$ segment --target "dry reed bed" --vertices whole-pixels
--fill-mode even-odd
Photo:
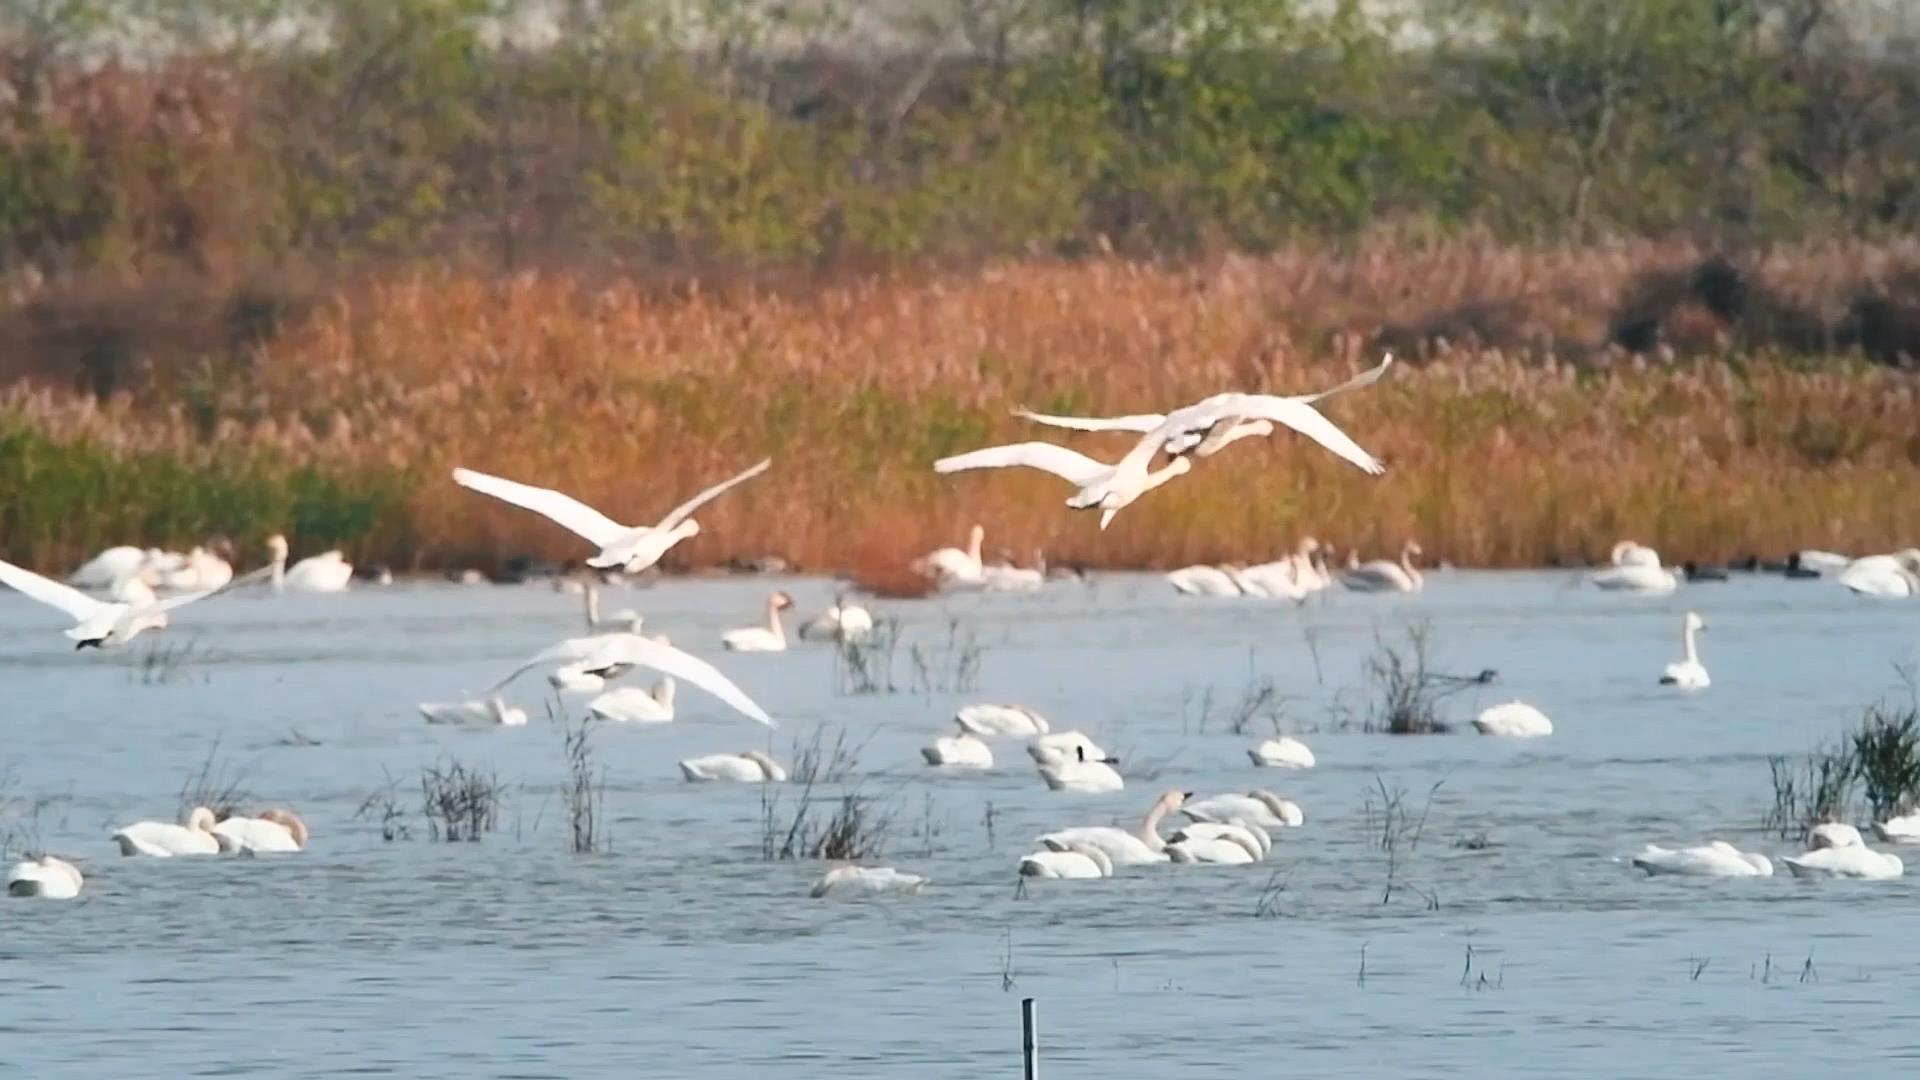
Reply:
[[[874,278],[804,294],[587,284],[559,275],[493,279],[436,273],[385,280],[319,305],[249,364],[172,378],[136,406],[17,389],[0,407],[0,457],[21,429],[41,435],[43,457],[84,444],[96,475],[116,460],[168,458],[183,490],[198,476],[249,474],[268,492],[210,501],[199,519],[141,504],[149,495],[96,479],[73,487],[135,501],[109,516],[82,497],[28,499],[8,512],[7,557],[59,567],[107,539],[183,542],[211,529],[249,538],[284,526],[398,566],[487,563],[512,553],[580,556],[580,545],[538,520],[452,486],[443,470],[455,463],[562,486],[625,520],[649,520],[682,496],[767,454],[776,469],[701,514],[707,532],[677,552],[687,565],[772,553],[811,569],[867,569],[959,538],[974,519],[988,524],[990,546],[1112,567],[1265,557],[1305,531],[1375,552],[1416,535],[1430,553],[1466,565],[1508,566],[1596,556],[1621,534],[1704,559],[1804,545],[1876,550],[1920,535],[1920,505],[1904,496],[1920,478],[1914,375],[1838,359],[1811,366],[1747,353],[1669,364],[1600,353],[1609,315],[1646,271],[1698,257],[1685,247],[1641,245],[1535,252],[1453,243],[1412,251],[1378,240],[1340,258],[1296,252],[1180,268],[1113,260]],[[1012,406],[1095,411],[1156,409],[1226,387],[1292,393],[1327,385],[1372,362],[1373,334],[1494,297],[1520,315],[1508,350],[1432,347],[1376,388],[1329,403],[1329,414],[1391,467],[1373,481],[1291,434],[1224,454],[1125,512],[1107,532],[1064,508],[1065,484],[1035,474],[932,475],[934,457],[999,441],[1054,436],[1010,417]],[[1904,249],[1842,247],[1773,257],[1772,287],[1828,311],[1861,279],[1911,260]],[[379,488],[343,519],[328,516],[327,498]],[[1121,437],[1072,436],[1074,445],[1110,457],[1126,445]],[[51,464],[25,481],[34,489],[62,478]]]

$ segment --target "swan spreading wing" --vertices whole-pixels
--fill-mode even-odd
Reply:
[[[941,459],[935,462],[935,471],[943,474],[973,469],[990,468],[1027,467],[1050,473],[1083,488],[1100,481],[1112,473],[1113,468],[1065,447],[1043,442],[1028,442],[987,448]]]
[[[769,727],[778,727],[777,723],[741,689],[712,665],[677,648],[632,633],[617,633],[564,640],[536,654],[488,689],[488,694],[496,693],[526,671],[546,665],[578,665],[590,670],[620,665],[645,666],[699,687],[744,715]]]
[[[451,476],[457,484],[542,515],[604,549],[632,531],[590,506],[559,491],[528,485],[463,468],[455,468]]]
[[[73,588],[4,561],[0,561],[0,581],[28,598],[59,609],[78,622],[84,622],[117,605],[95,599]]]
[[[670,530],[688,517],[696,510],[731,488],[763,473],[770,467],[771,459],[767,458],[736,475],[699,493],[672,510],[659,521],[655,528],[661,530]]]

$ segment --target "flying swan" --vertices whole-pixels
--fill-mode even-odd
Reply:
[[[778,724],[733,682],[707,662],[668,645],[629,632],[564,640],[530,657],[492,687],[488,693],[495,693],[527,670],[555,663],[590,672],[619,668],[648,667],[706,691],[745,716],[772,728]]]
[[[0,560],[0,582],[11,587],[29,598],[59,609],[78,622],[64,633],[79,649],[122,645],[144,631],[164,628],[169,625],[169,611],[259,579],[260,571],[247,575],[220,588],[134,603],[123,603],[97,600],[71,587]]]

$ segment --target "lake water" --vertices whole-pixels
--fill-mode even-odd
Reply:
[[[467,697],[530,652],[579,630],[578,599],[545,587],[398,586],[333,596],[225,596],[118,655],[70,650],[56,614],[0,595],[0,758],[16,801],[51,797],[36,819],[41,844],[82,861],[89,880],[81,901],[4,904],[0,1051],[14,1076],[95,1076],[946,1077],[1018,1076],[1020,997],[1037,997],[1046,1077],[1221,1076],[1914,1075],[1920,1064],[1920,908],[1914,876],[1891,882],[1647,879],[1615,860],[1645,844],[1729,840],[1778,855],[1798,848],[1757,828],[1771,795],[1766,755],[1798,752],[1853,725],[1865,703],[1903,692],[1892,665],[1913,659],[1917,606],[1857,599],[1835,585],[1757,577],[1645,599],[1578,588],[1574,574],[1435,574],[1417,597],[1332,595],[1307,604],[1178,598],[1156,576],[1110,575],[1025,596],[961,596],[871,605],[931,655],[927,681],[950,679],[949,620],[980,646],[977,691],[921,690],[905,645],[895,659],[897,694],[837,694],[835,651],[815,643],[782,654],[722,655],[718,633],[754,621],[767,588],[786,587],[810,615],[833,593],[823,580],[680,580],[605,596],[720,665],[783,722],[769,734],[686,686],[674,725],[595,728],[613,852],[573,856],[557,789],[566,772],[560,726],[542,719],[545,683],[530,675],[509,693],[537,715],[524,729],[452,730],[424,725],[414,703]],[[848,902],[807,898],[820,866],[762,861],[760,788],[683,783],[677,758],[768,746],[783,761],[820,726],[859,742],[858,787],[898,813],[885,862],[933,878],[924,894]],[[1271,788],[1301,803],[1308,818],[1255,867],[1140,866],[1106,881],[1033,882],[1018,896],[1014,866],[1038,831],[1128,820],[1169,786],[1204,794]],[[1364,658],[1415,618],[1430,619],[1435,667],[1500,677],[1447,703],[1455,720],[1515,695],[1540,705],[1557,725],[1552,738],[1405,737],[1333,729],[1366,714]],[[179,789],[219,739],[218,758],[265,804],[296,807],[314,830],[309,852],[279,859],[120,859],[107,836],[118,824],[176,815]],[[1090,733],[1123,761],[1124,793],[1081,796],[1045,790],[1017,740],[999,741],[994,771],[954,776],[923,767],[918,751],[969,701],[1021,702]],[[428,843],[418,810],[420,769],[454,760],[496,772],[509,789],[498,830],[477,844]],[[1244,750],[1271,729],[1227,731],[1251,676],[1272,679],[1286,718],[1319,756],[1311,771],[1255,770]],[[1372,842],[1381,784],[1429,817],[1385,904],[1386,859]],[[1691,696],[1656,686],[1688,606],[1703,612],[1713,689]],[[413,838],[389,843],[355,811],[392,776]],[[192,641],[196,656],[151,684],[129,663],[155,645]],[[1273,918],[1254,917],[1269,886],[1279,890]]]

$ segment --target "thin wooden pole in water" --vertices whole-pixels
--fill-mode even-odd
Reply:
[[[1029,997],[1022,999],[1023,1046],[1023,1072],[1024,1080],[1038,1080],[1037,1026],[1035,1016],[1035,999]]]

